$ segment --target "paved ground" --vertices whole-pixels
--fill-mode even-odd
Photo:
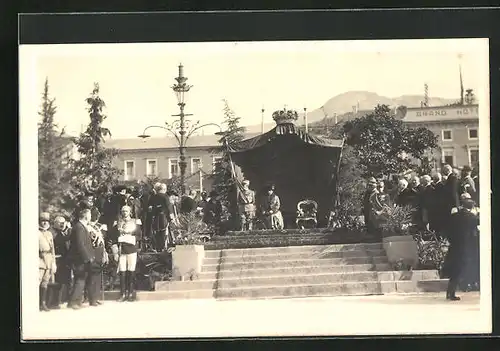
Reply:
[[[480,310],[478,293],[462,294],[462,302],[447,302],[442,294],[312,298],[265,300],[228,301],[202,300],[140,301],[133,303],[106,302],[100,307],[85,307],[77,311],[65,309],[33,313],[29,318],[23,316],[23,334],[26,339],[104,338],[163,337],[222,337],[316,335],[342,335],[466,333],[490,332],[489,311]]]

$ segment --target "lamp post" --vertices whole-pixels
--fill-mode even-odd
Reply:
[[[192,114],[184,114],[184,108],[186,104],[185,100],[185,96],[192,86],[187,84],[188,78],[184,76],[183,71],[183,65],[181,64],[178,66],[179,70],[179,75],[174,79],[178,82],[172,86],[172,88],[176,95],[178,101],[178,105],[180,110],[179,114],[171,116],[179,116],[179,133],[180,137],[179,144],[179,162],[180,172],[181,192],[183,196],[185,193],[185,176],[187,164],[185,157],[186,126],[185,116],[191,116]]]
[[[177,96],[178,104],[180,110],[179,114],[171,115],[175,116],[180,118],[172,123],[165,122],[165,126],[152,125],[145,128],[142,134],[137,137],[144,139],[151,137],[146,133],[149,128],[161,128],[171,133],[177,140],[179,148],[179,162],[180,174],[181,192],[183,196],[185,193],[185,177],[187,165],[185,153],[186,143],[193,133],[202,128],[210,125],[217,126],[220,130],[222,132],[221,126],[215,123],[209,123],[201,125],[199,121],[193,123],[190,121],[185,119],[186,116],[191,116],[193,115],[184,113],[184,109],[186,104],[185,99],[185,94],[189,91],[192,86],[187,84],[187,77],[184,76],[182,63],[179,66],[179,75],[174,79],[178,82],[171,87]]]

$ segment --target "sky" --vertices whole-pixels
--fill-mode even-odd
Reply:
[[[178,65],[182,62],[189,83],[193,86],[187,97],[186,113],[192,113],[191,120],[220,123],[223,118],[223,98],[227,100],[244,125],[260,124],[261,108],[265,108],[265,123],[272,122],[272,112],[285,107],[302,111],[305,106],[311,111],[322,106],[329,99],[346,91],[371,91],[387,97],[423,94],[424,83],[428,83],[430,96],[458,99],[459,61],[462,66],[464,85],[477,91],[484,86],[484,78],[478,73],[484,65],[484,55],[488,53],[488,41],[480,39],[437,40],[336,41],[284,42],[105,44],[53,45],[32,45],[19,53],[29,64],[31,85],[21,89],[20,94],[30,94],[27,104],[40,106],[45,77],[49,80],[49,93],[57,102],[56,122],[73,135],[89,122],[85,99],[92,92],[94,81],[100,84],[100,95],[107,105],[105,126],[110,129],[114,138],[134,138],[146,127],[176,120],[171,115],[178,113],[177,100],[171,88],[178,73]],[[148,133],[154,136],[164,136],[162,129]],[[22,119],[40,118],[21,114]],[[207,128],[204,132],[209,133],[214,129]]]

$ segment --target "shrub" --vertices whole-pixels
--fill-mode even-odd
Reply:
[[[204,243],[210,238],[208,225],[202,221],[202,219],[194,213],[190,213],[186,214],[182,214],[178,216],[177,224],[173,226],[174,236],[176,239],[176,244],[183,245],[199,245]]]

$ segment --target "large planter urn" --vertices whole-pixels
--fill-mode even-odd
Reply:
[[[391,265],[395,265],[399,263],[412,267],[416,267],[418,263],[418,250],[416,242],[411,235],[403,235],[401,236],[388,236],[383,239],[383,246],[387,256],[388,260]]]
[[[172,253],[172,276],[173,280],[197,280],[202,267],[204,256],[204,245],[177,245],[175,250]]]

